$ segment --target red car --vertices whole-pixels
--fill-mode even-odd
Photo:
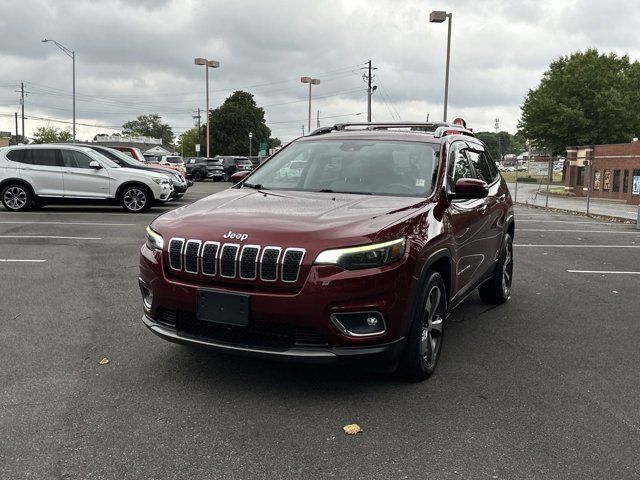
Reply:
[[[514,216],[510,194],[485,146],[469,130],[452,124],[344,124],[320,129],[289,144],[254,171],[235,174],[236,186],[156,218],[147,229],[146,243],[141,248],[139,285],[142,293],[145,325],[165,340],[209,347],[220,351],[305,362],[361,362],[365,365],[397,365],[399,373],[422,380],[434,372],[442,349],[444,328],[451,311],[478,287],[482,300],[499,305],[510,298],[513,267]],[[299,176],[281,175],[293,160],[304,162]]]

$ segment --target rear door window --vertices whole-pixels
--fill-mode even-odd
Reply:
[[[29,149],[27,155],[27,163],[31,163],[35,165],[53,167],[62,167],[62,162],[60,157],[60,153],[58,149]]]
[[[63,162],[65,167],[74,168],[82,168],[89,169],[91,168],[89,164],[92,160],[90,157],[81,152],[70,150],[62,150],[61,153]]]
[[[476,177],[482,180],[488,184],[491,184],[497,177],[497,169],[492,169],[489,163],[490,162],[494,163],[486,156],[484,152],[476,150],[467,150],[467,155],[476,173]]]

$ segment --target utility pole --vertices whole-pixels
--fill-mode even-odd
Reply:
[[[192,116],[193,119],[197,121],[198,137],[198,143],[200,150],[201,148],[201,114],[199,106],[196,111],[197,111],[197,114]],[[199,150],[198,154],[202,153]]]
[[[21,101],[22,121],[22,137],[25,138],[25,124],[24,101],[25,94],[24,91],[24,82],[21,82]]]
[[[305,134],[304,125],[300,126],[302,127],[302,136],[306,135]]]
[[[320,119],[319,114],[320,116],[320,112],[318,109],[317,111],[317,128],[320,128]]]
[[[16,141],[16,146],[19,142],[20,144],[19,140],[18,123],[18,114],[19,113],[15,112],[15,123]]]
[[[376,89],[377,87],[372,85],[373,79],[374,77],[372,72],[378,68],[372,67],[372,62],[373,61],[369,60],[366,67],[361,68],[361,70],[367,70],[367,72],[363,75],[363,79],[367,85],[367,121],[370,122],[372,121],[372,94]]]
[[[494,123],[495,128],[495,132],[497,137],[498,149],[498,153],[500,161],[502,162],[501,142],[499,134],[499,118],[495,118],[495,125]],[[516,160],[516,170],[517,168],[517,158]]]

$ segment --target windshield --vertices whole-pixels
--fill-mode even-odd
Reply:
[[[380,195],[419,196],[428,196],[432,191],[438,167],[439,150],[437,145],[428,143],[367,140],[324,140],[320,141],[304,141],[292,144],[274,156],[250,177],[249,183],[265,189],[310,191],[321,191],[337,193],[358,193]]]
[[[247,159],[237,159],[236,162],[236,164],[243,165],[252,165],[251,161]]]
[[[104,166],[112,168],[120,168],[120,166],[106,156],[100,153],[89,148],[87,148],[86,153],[92,157],[97,160]]]
[[[181,157],[175,156],[171,157],[167,157],[166,159],[168,163],[177,164],[182,164],[184,163]]]
[[[108,148],[103,148],[105,149],[93,150],[106,157],[122,166],[132,166],[141,165],[141,163],[125,153],[117,150]]]

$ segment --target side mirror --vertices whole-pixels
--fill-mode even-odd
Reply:
[[[89,163],[89,167],[95,169],[101,169],[102,167],[99,162],[93,160]]]
[[[488,193],[488,186],[484,181],[472,178],[461,178],[455,182],[455,191],[449,194],[450,198],[455,199],[478,199],[487,197]]]
[[[235,185],[241,181],[251,173],[251,171],[241,171],[234,173],[231,177],[231,178],[233,185]]]

